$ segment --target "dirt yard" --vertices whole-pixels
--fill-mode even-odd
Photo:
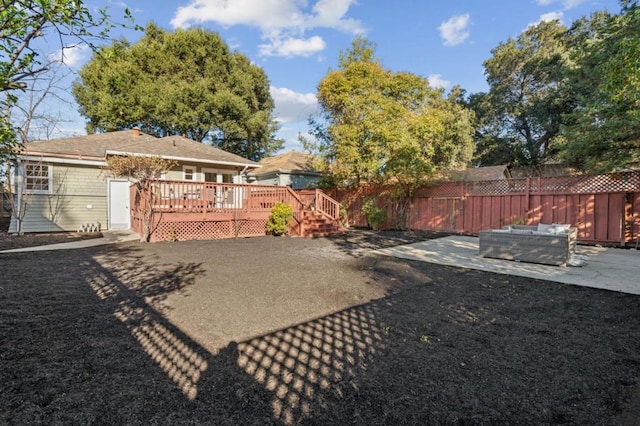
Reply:
[[[498,424],[637,425],[640,413],[640,297],[542,281],[370,255],[371,249],[431,238],[433,234],[353,231],[335,239],[264,238],[148,244],[130,243],[77,250],[0,254],[0,424]]]
[[[53,244],[62,243],[87,239],[99,238],[103,235],[99,232],[91,233],[67,232],[47,233],[30,233],[22,235],[9,234],[0,230],[0,251],[5,250]]]

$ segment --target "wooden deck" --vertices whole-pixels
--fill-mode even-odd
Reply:
[[[132,187],[132,218],[132,229],[139,233],[142,231],[141,206],[148,202],[153,204],[153,222],[151,242],[202,239],[219,239],[239,237],[262,236],[266,234],[266,224],[272,208],[280,201],[292,205],[294,216],[290,224],[289,234],[299,236],[307,236],[313,225],[309,220],[309,212],[326,220],[337,222],[339,215],[339,204],[319,190],[306,191],[300,195],[288,187],[258,185],[156,180],[152,185],[151,194],[142,194],[142,197],[136,197],[135,188]]]

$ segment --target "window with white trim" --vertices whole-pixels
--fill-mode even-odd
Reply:
[[[51,186],[52,169],[50,165],[33,162],[28,162],[24,164],[24,171],[23,180],[25,187],[26,193],[49,193]]]
[[[202,178],[204,182],[229,183],[235,183],[234,177],[238,173],[231,170],[216,169],[202,168]]]
[[[196,168],[192,166],[183,166],[183,180],[193,181],[196,177]]]

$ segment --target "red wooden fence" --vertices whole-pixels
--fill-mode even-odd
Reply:
[[[640,171],[603,175],[582,175],[544,178],[529,178],[476,182],[446,182],[420,190],[408,210],[406,226],[411,229],[476,234],[483,229],[497,228],[518,221],[533,225],[540,223],[569,223],[578,228],[578,237],[581,242],[624,245],[635,241],[640,232]],[[347,207],[350,224],[358,226],[366,226],[366,220],[361,213],[362,203],[372,197],[378,207],[386,209],[388,213],[387,228],[393,227],[395,220],[391,206],[391,198],[389,189],[368,187],[346,192],[334,191],[335,197]]]

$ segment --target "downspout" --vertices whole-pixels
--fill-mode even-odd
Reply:
[[[249,167],[248,165],[245,165],[243,169],[239,171],[238,172],[238,176],[242,176],[246,174],[246,172]],[[248,181],[249,180],[245,179],[247,182],[248,184]]]
[[[16,159],[16,164],[14,176],[14,182],[15,198],[16,202],[14,204],[17,211],[14,217],[16,220],[16,231],[18,235],[22,235],[22,212],[21,214],[22,206],[22,195],[21,197],[22,190],[21,185],[25,184],[24,183],[22,177],[24,173],[20,174],[21,165],[21,161],[18,156]],[[9,166],[11,170],[11,165],[9,165]]]

